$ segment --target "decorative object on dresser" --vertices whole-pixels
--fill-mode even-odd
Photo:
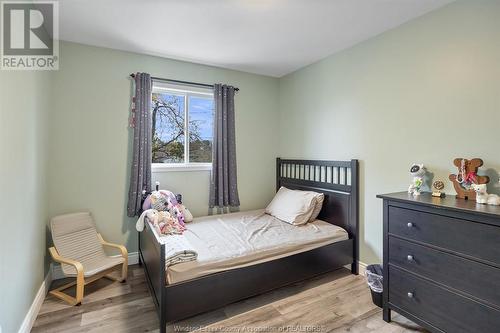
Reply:
[[[434,197],[438,197],[440,198],[445,197],[445,193],[443,192],[441,192],[444,188],[445,187],[444,182],[440,180],[437,180],[433,182],[433,188],[436,190],[432,192],[432,196]]]
[[[449,178],[453,185],[457,194],[456,197],[458,198],[471,200],[476,201],[476,193],[472,187],[472,184],[485,184],[489,182],[489,176],[478,176],[477,174],[478,168],[483,165],[483,160],[479,158],[475,158],[470,160],[463,158],[455,158],[453,162],[458,169],[458,175],[450,174]]]
[[[433,332],[470,333],[487,333],[500,332],[500,206],[476,205],[475,201],[458,199],[453,197],[435,198],[429,193],[423,193],[418,198],[403,192],[376,196],[383,199],[384,225],[383,237],[384,253],[384,279],[383,312],[384,320],[389,323],[392,309]]]
[[[423,179],[425,175],[426,171],[426,170],[423,164],[413,164],[410,169],[410,176],[412,176],[412,182],[409,187],[408,192],[408,193],[412,194],[416,196],[420,195],[421,192],[421,188],[424,182]]]
[[[495,194],[488,194],[486,184],[473,184],[472,187],[476,193],[476,202],[480,204],[496,205],[500,205],[500,196],[499,196]]]

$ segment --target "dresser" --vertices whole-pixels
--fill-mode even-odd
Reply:
[[[390,322],[392,309],[433,332],[464,333],[500,333],[500,207],[476,204],[472,201],[457,199],[452,195],[442,198],[435,198],[426,192],[417,198],[404,192],[376,196],[383,199],[383,248],[384,274],[383,315],[386,322]]]

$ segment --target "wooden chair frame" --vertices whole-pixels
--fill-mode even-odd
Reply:
[[[97,273],[87,278],[84,277],[84,271],[83,266],[80,262],[67,258],[61,257],[55,247],[50,247],[49,251],[54,261],[63,264],[67,264],[73,266],[77,272],[75,281],[63,285],[50,291],[50,294],[72,305],[80,305],[84,295],[84,286],[103,277],[118,282],[125,282],[128,274],[128,252],[125,246],[108,242],[104,240],[98,232],[98,238],[101,244],[104,246],[118,249],[121,253],[121,255],[124,259],[123,263]],[[121,278],[116,278],[108,274],[116,270],[118,265],[122,265],[121,274]],[[70,296],[62,291],[74,286],[76,284],[76,297]]]

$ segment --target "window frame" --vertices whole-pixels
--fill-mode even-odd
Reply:
[[[171,93],[171,94],[184,97],[184,103],[185,107],[184,114],[184,129],[185,133],[184,138],[184,163],[151,163],[152,172],[187,171],[207,171],[212,170],[212,162],[208,163],[198,162],[189,162],[189,98],[193,97],[209,99],[213,99],[213,91],[209,88],[192,87],[167,83],[160,81],[153,81],[152,94],[157,93]]]

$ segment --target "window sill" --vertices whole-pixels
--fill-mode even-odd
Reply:
[[[212,171],[212,163],[200,163],[184,164],[178,163],[180,164],[172,164],[152,163],[152,173],[170,172],[175,171],[173,172],[178,172],[201,171]]]

